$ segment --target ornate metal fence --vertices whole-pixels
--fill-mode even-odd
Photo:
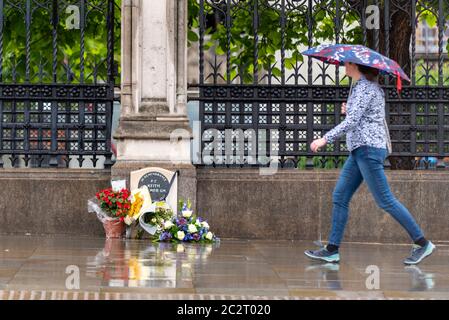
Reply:
[[[278,159],[282,167],[339,167],[347,155],[345,141],[341,139],[317,154],[311,152],[309,146],[313,139],[321,136],[345,118],[340,112],[341,103],[347,100],[349,79],[337,68],[303,56],[298,52],[321,43],[360,43],[371,47],[399,61],[412,80],[411,84],[405,83],[401,96],[397,96],[394,79],[389,76],[382,76],[380,81],[386,93],[387,115],[393,146],[393,153],[385,165],[397,168],[413,168],[423,163],[426,169],[432,162],[426,157],[436,157],[436,168],[447,168],[445,157],[449,156],[449,67],[447,57],[447,43],[449,12],[449,0],[424,1],[396,0],[373,1],[313,0],[199,0],[191,2],[191,11],[198,14],[190,18],[192,28],[190,40],[194,41],[197,32],[199,48],[199,81],[190,87],[199,87],[199,99],[202,140],[201,147],[201,158],[197,165],[258,166],[267,165],[267,159]],[[432,39],[430,30],[436,35]],[[266,135],[272,139],[262,139]]]
[[[72,165],[95,167],[101,162],[106,167],[112,166],[111,139],[111,129],[115,74],[114,51],[116,31],[120,26],[116,11],[120,9],[115,0],[0,0],[0,168],[5,165],[42,167],[49,166],[55,167]]]

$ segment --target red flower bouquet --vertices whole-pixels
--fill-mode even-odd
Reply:
[[[99,200],[101,209],[106,213],[112,218],[118,218],[122,223],[127,215],[131,207],[130,192],[128,189],[123,189],[119,191],[115,191],[111,188],[107,188],[98,192],[95,197]]]

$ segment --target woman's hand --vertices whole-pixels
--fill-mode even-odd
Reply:
[[[324,138],[317,139],[312,142],[310,146],[313,153],[314,152],[318,152],[320,148],[324,147],[327,143],[326,139],[323,137]]]
[[[346,114],[346,102],[343,102],[341,106],[341,114]]]

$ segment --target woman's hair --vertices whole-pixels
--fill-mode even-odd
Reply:
[[[356,64],[360,72],[370,81],[376,82],[378,81],[379,69],[359,64]]]

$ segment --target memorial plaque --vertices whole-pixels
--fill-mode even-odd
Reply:
[[[167,204],[168,202],[175,215],[177,212],[177,177],[175,177],[170,189],[170,182],[176,173],[162,168],[155,167],[151,167],[131,172],[130,177],[130,186],[132,191],[145,185],[148,187],[152,202],[163,200],[165,197]]]
[[[139,180],[138,186],[139,188],[145,185],[148,187],[151,197],[152,201],[158,201],[166,199],[170,190],[170,182],[165,175],[159,172],[152,171],[147,173],[142,176]]]

